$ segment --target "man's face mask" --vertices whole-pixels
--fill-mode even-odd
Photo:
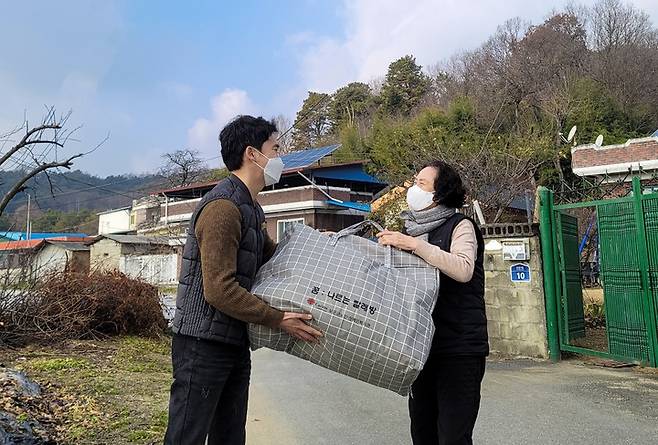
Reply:
[[[284,166],[284,164],[280,157],[270,158],[268,157],[258,150],[254,148],[254,152],[266,158],[267,160],[266,166],[264,168],[254,161],[254,163],[260,167],[264,172],[264,177],[265,185],[268,186],[275,184],[279,182]]]

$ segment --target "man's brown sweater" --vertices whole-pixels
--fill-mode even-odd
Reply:
[[[198,216],[195,227],[195,232],[200,250],[203,281],[204,296],[207,302],[222,312],[234,318],[245,322],[261,324],[277,328],[283,317],[283,312],[272,308],[239,284],[236,279],[237,254],[241,238],[241,215],[239,210],[231,201],[220,199],[207,204]],[[265,241],[263,255],[263,262],[269,261],[277,246],[265,231]]]

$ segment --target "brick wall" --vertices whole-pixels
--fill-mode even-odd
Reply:
[[[324,201],[329,199],[317,189],[308,187],[300,188],[295,187],[287,190],[284,189],[279,191],[273,192],[262,193],[258,195],[257,199],[261,206],[280,204],[308,201]],[[328,192],[334,198],[346,201],[350,200],[350,191],[335,190],[329,189]]]
[[[572,152],[572,168],[582,168],[627,163],[635,163],[639,161],[654,160],[658,159],[658,139],[654,138],[644,138],[642,139],[630,140],[627,144],[619,145],[604,146],[598,149],[594,146],[585,146],[575,148]]]
[[[168,204],[167,212],[165,212],[166,205],[164,204],[161,205],[160,212],[161,217],[164,217],[166,213],[169,216],[188,214],[193,212],[198,204],[199,200],[188,200],[190,201],[170,202]]]

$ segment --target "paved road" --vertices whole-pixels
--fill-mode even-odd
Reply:
[[[475,444],[596,444],[658,444],[658,376],[629,369],[608,369],[584,365],[580,362],[562,362],[556,365],[529,361],[489,361],[483,388],[483,401],[475,434]],[[253,353],[253,368],[247,444],[252,445],[320,445],[367,445],[410,444],[406,399],[384,390],[350,379],[287,355],[268,350],[260,350]]]

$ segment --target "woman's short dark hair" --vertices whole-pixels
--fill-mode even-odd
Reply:
[[[428,163],[422,168],[431,167],[436,168],[437,172],[434,182],[434,200],[439,204],[452,208],[459,208],[463,207],[466,201],[466,191],[459,173],[448,163],[437,160]]]
[[[249,145],[261,151],[263,143],[268,140],[273,133],[277,132],[276,125],[272,122],[268,121],[262,117],[256,117],[245,115],[237,117],[225,126],[221,131],[219,138],[221,146],[221,153],[224,164],[229,171],[237,170],[242,166],[243,154]]]

